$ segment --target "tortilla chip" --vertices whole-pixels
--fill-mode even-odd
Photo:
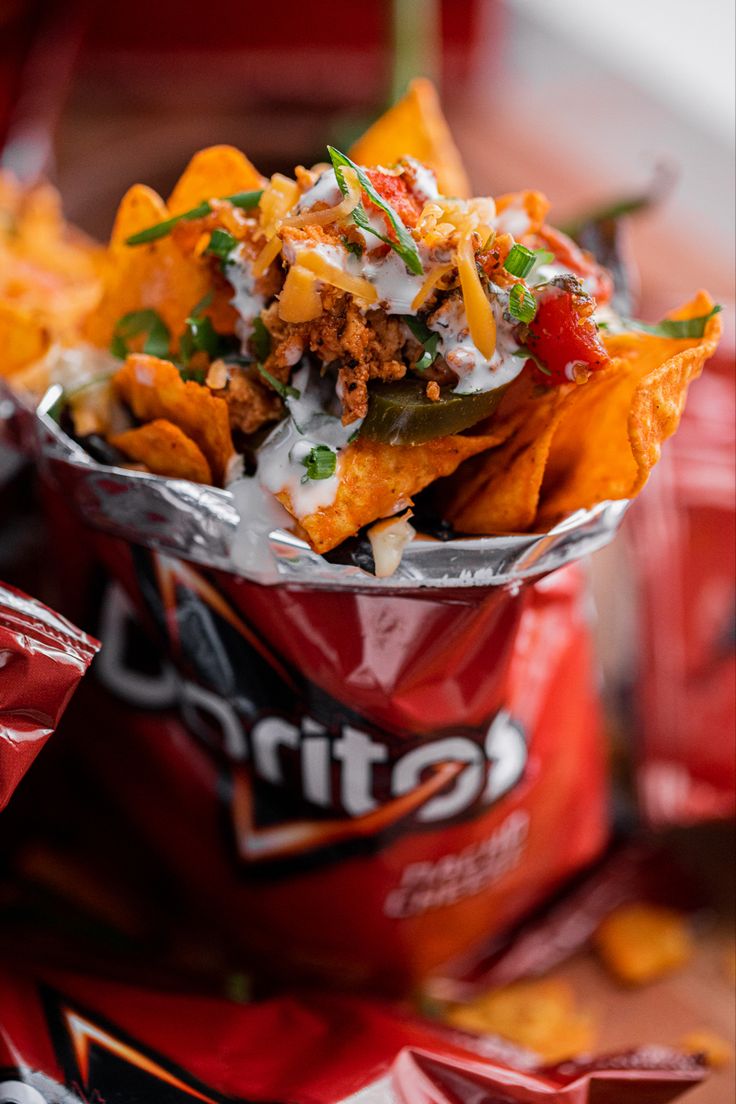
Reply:
[[[722,324],[717,315],[709,320],[703,338],[687,340],[658,337],[642,333],[629,333],[607,337],[606,344],[613,361],[572,393],[552,442],[541,495],[541,515],[546,522],[608,499],[631,498],[641,491],[660,456],[662,442],[676,431],[683,410],[689,383],[698,376],[717,346]],[[687,318],[707,314],[714,304],[706,292],[700,292],[693,300],[670,317]]]
[[[78,340],[82,320],[97,303],[101,292],[100,278],[101,250],[91,240],[65,222],[58,193],[49,185],[43,184],[24,189],[9,173],[0,171],[0,374],[9,375],[30,364],[44,353],[51,339]]]
[[[469,181],[459,153],[442,112],[436,90],[430,81],[420,78],[411,82],[405,96],[385,112],[352,147],[349,155],[356,163],[370,167],[378,165],[389,167],[405,156],[411,156],[432,168],[436,174],[439,190],[444,195],[464,198],[470,195]]]
[[[453,481],[452,495],[446,505],[446,512],[457,531],[476,534],[524,531],[533,524],[537,511],[541,487],[551,443],[571,388],[541,388],[525,373],[508,389],[494,418],[489,421],[489,429],[507,439],[501,446],[495,448],[464,469]]]
[[[590,1051],[594,1048],[596,1034],[593,1021],[588,1014],[577,1009],[574,992],[566,980],[555,978],[520,980],[505,987],[484,993],[469,1003],[453,1005],[446,1009],[444,1018],[454,1027],[475,1033],[496,1035],[532,1051],[547,1063],[557,1063]]]
[[[172,363],[144,354],[134,354],[129,356],[114,378],[116,388],[138,419],[145,422],[162,419],[172,422],[196,443],[211,467],[212,481],[219,485],[223,484],[228,464],[234,452],[229,423],[228,408],[225,401],[212,395],[207,388],[192,381],[184,381]]]
[[[49,345],[49,334],[34,312],[0,301],[0,376],[10,376],[33,363],[44,355]]]
[[[452,473],[462,461],[495,444],[495,438],[454,435],[411,446],[393,446],[362,438],[349,445],[341,455],[340,478],[336,497],[332,504],[298,520],[316,551],[323,552],[329,551],[368,523],[393,514],[409,505],[413,496],[434,480]],[[284,491],[276,496],[293,516],[297,516],[288,492]]]
[[[657,905],[634,902],[620,907],[608,916],[599,927],[594,938],[594,944],[604,963],[617,980],[632,986],[648,984],[684,967],[693,956],[694,946],[687,918],[680,913]]]
[[[228,145],[216,145],[196,152],[176,185],[167,203],[169,215],[176,215],[196,207],[200,202],[214,198],[222,198],[242,191],[257,190],[263,186],[264,180],[246,156],[236,148]]]
[[[110,438],[111,443],[132,460],[142,463],[154,474],[176,478],[188,479],[199,483],[210,484],[212,480],[211,469],[200,448],[177,426],[164,419],[157,419],[140,427],[117,434]]]
[[[154,309],[160,314],[175,337],[183,332],[187,316],[208,290],[210,283],[206,265],[195,258],[184,254],[170,235],[145,245],[129,246],[124,243],[128,237],[169,217],[168,209],[159,195],[145,185],[136,184],[129,189],[118,208],[103,280],[104,292],[98,308],[89,318],[86,329],[87,337],[92,343],[102,347],[109,346],[117,321],[127,313],[142,309]]]

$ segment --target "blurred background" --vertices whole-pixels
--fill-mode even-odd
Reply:
[[[224,141],[241,147],[264,174],[322,160],[327,141],[344,148],[419,73],[435,79],[476,194],[496,194],[526,187],[540,188],[552,199],[552,223],[563,226],[613,202],[648,195],[657,200],[626,223],[621,240],[637,315],[655,320],[703,286],[724,306],[725,336],[720,351],[691,393],[683,425],[615,545],[596,557],[592,569],[600,618],[599,649],[606,676],[612,758],[637,792],[639,814],[659,830],[705,825],[705,842],[682,845],[714,887],[724,932],[732,914],[733,836],[710,826],[733,817],[736,790],[735,533],[734,248],[734,0],[616,0],[361,0],[282,0],[276,5],[210,0],[206,5],[180,0],[107,0],[101,3],[0,1],[0,164],[30,182],[46,174],[60,187],[68,217],[97,238],[107,237],[120,195],[137,180],[166,194],[196,148]],[[71,835],[55,853],[26,847],[19,867],[43,908],[57,893],[90,908],[96,920],[133,939],[160,921],[128,914],[117,887],[83,865],[80,841]],[[672,1011],[709,1007],[725,1033],[733,1033],[732,990],[717,984],[715,958],[730,935],[703,949],[698,968],[674,991],[651,991],[633,1006],[629,996],[600,995],[612,1044],[634,1019],[644,1027],[657,1022],[665,998]],[[109,844],[110,865],[137,884],[146,909],[161,875],[140,862],[132,834]],[[65,768],[80,779],[83,767],[49,749],[40,760],[55,782]],[[589,965],[577,963],[570,976],[595,989]],[[103,806],[95,816],[102,836],[117,814]],[[62,814],[42,797],[43,815],[53,826]],[[733,1081],[698,1099],[725,1101]],[[191,933],[183,928],[177,935],[185,958]],[[26,806],[36,816],[32,789],[25,788]]]
[[[204,7],[175,0],[112,0],[106,3],[2,1],[0,5],[0,115],[8,140],[4,160],[26,177],[51,164],[71,218],[99,237],[107,235],[117,199],[130,182],[141,180],[165,191],[196,147],[222,141],[238,144],[265,173],[323,157],[326,140],[347,141],[419,72],[436,79],[477,192],[497,193],[532,183],[549,193],[557,223],[604,199],[645,188],[663,165],[675,179],[666,202],[635,231],[644,291],[654,310],[692,290],[691,271],[720,299],[733,299],[734,177],[733,4],[728,0],[703,0],[696,6],[680,0],[622,0],[614,5],[562,0],[368,0],[357,7],[334,0],[281,0],[275,17],[267,5],[212,0]]]

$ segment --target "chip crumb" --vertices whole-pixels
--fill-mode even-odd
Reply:
[[[457,1028],[479,1034],[495,1035],[537,1053],[544,1062],[552,1064],[576,1057],[593,1049],[597,1040],[592,1016],[575,1008],[575,993],[565,980],[553,978],[514,982],[509,986],[486,993],[469,1003],[449,1006],[444,1013],[446,1021]]]
[[[692,939],[686,919],[682,914],[667,908],[641,903],[621,906],[601,924],[594,938],[594,944],[605,965],[616,978],[626,984],[634,986],[650,983],[682,968],[692,958],[693,948]]]
[[[432,401],[437,401],[440,397],[440,388],[438,382],[433,380],[428,382],[426,388],[426,397]]]
[[[689,1033],[680,1040],[679,1047],[688,1054],[702,1056],[709,1067],[716,1069],[722,1068],[730,1064],[733,1059],[733,1051],[731,1045],[724,1039],[708,1029],[701,1029]]]

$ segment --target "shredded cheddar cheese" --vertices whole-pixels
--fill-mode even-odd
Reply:
[[[317,277],[311,271],[299,264],[295,264],[289,270],[279,298],[279,315],[284,321],[294,323],[306,322],[318,317],[322,312],[322,302],[317,286]]]
[[[468,230],[462,235],[457,251],[457,264],[470,334],[473,342],[487,360],[492,359],[496,346],[496,324],[490,302],[485,293],[476,267],[472,231]]]
[[[365,278],[353,275],[330,263],[317,253],[303,250],[296,258],[295,263],[307,269],[323,281],[364,300],[369,304],[377,301],[378,297],[375,287]]]
[[[446,264],[435,267],[428,275],[411,303],[411,307],[412,311],[417,311],[428,298],[432,291],[444,276],[451,272],[454,266],[451,264]]]
[[[277,234],[280,224],[289,211],[299,199],[300,192],[298,184],[293,180],[277,172],[272,176],[259,201],[260,223],[261,231],[268,242]]]
[[[282,247],[282,241],[277,237],[273,237],[264,247],[258,255],[253,263],[252,269],[254,277],[258,277],[264,274],[270,265],[280,252]]]
[[[291,216],[284,219],[283,225],[296,227],[307,225],[317,225],[322,226],[348,217],[359,204],[361,196],[361,191],[355,170],[350,169],[344,169],[344,180],[349,192],[338,205],[320,210],[310,210],[301,215]]]

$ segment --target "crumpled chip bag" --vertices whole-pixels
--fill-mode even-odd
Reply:
[[[257,1100],[313,1104],[344,1102],[382,1104],[467,1104],[482,1099],[524,1104],[546,1100],[567,1104],[592,1104],[605,1101],[630,1104],[667,1104],[704,1079],[703,1062],[666,1047],[655,1046],[541,1067],[533,1054],[488,1036],[481,1039],[441,1029],[367,1000],[311,994],[243,1006],[221,999],[175,995],[62,973],[46,973],[40,979],[6,971],[0,972],[0,1100],[9,1104],[130,1104],[137,1102],[236,1104]]]
[[[0,585],[0,810],[4,808],[18,784],[57,725],[71,696],[99,647],[99,643],[41,603],[6,585]]]
[[[95,673],[109,692],[90,728],[88,759],[117,801],[125,804],[193,900],[210,902],[213,928],[237,943],[256,971],[402,991],[510,926],[601,850],[607,838],[606,782],[584,576],[576,564],[516,591],[502,587],[376,593],[256,584],[234,574],[208,570],[91,530],[87,538],[120,584],[109,589],[97,630],[105,645]],[[159,670],[140,646],[139,616],[155,631]],[[109,735],[105,742],[92,737],[100,725]]]
[[[733,378],[733,345],[724,357],[729,373],[708,372],[693,390],[680,430],[654,476],[649,491],[633,511],[626,529],[636,587],[634,613],[640,655],[635,694],[638,711],[635,726],[639,739],[636,752],[637,782],[642,811],[650,824],[661,826],[691,824],[733,817],[736,812],[736,760],[732,743],[736,724],[736,582],[734,578],[734,546],[736,542],[736,499],[733,488],[736,459],[736,385]]]

